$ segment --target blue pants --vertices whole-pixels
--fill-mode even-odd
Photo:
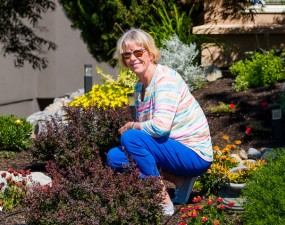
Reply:
[[[126,167],[129,163],[129,158],[132,158],[139,170],[142,178],[149,176],[159,176],[159,169],[177,176],[188,176],[193,177],[198,176],[207,171],[211,164],[211,162],[205,161],[192,150],[179,142],[167,137],[154,138],[146,133],[139,130],[130,129],[124,132],[121,137],[121,145],[124,146],[124,150],[121,146],[113,148],[107,153],[107,162],[114,170],[119,171]]]

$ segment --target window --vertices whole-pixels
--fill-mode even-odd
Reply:
[[[285,0],[251,0],[249,1],[253,4],[250,8],[250,10],[255,10],[256,13],[285,13]]]

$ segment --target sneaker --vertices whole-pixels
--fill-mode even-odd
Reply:
[[[166,205],[162,204],[162,207],[163,215],[172,216],[174,213],[174,206],[172,202]]]
[[[184,183],[181,188],[176,188],[174,192],[175,196],[172,200],[173,203],[178,204],[183,203],[187,203],[189,198],[192,191],[193,186],[197,177],[186,177]]]

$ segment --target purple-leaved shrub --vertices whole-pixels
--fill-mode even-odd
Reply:
[[[86,159],[90,160],[94,159],[95,151],[100,151],[100,156],[104,160],[106,153],[110,148],[119,144],[120,136],[118,129],[127,121],[131,121],[131,115],[128,107],[105,110],[91,107],[86,109],[79,107],[66,107],[65,109],[67,114],[64,122],[62,118],[51,119],[53,120],[44,122],[42,131],[36,136],[32,150],[33,156],[37,159],[44,161],[53,160],[59,167],[64,167],[73,163],[72,154],[79,153],[79,157],[82,162]]]
[[[73,164],[61,169],[53,162],[49,162],[47,168],[48,173],[53,179],[52,187],[46,186],[36,186],[30,193],[25,200],[26,210],[26,220],[29,225],[64,224],[69,225],[77,224],[86,225],[98,224],[102,225],[109,224],[161,224],[162,214],[160,203],[162,199],[160,178],[149,177],[145,179],[141,179],[138,172],[133,165],[121,173],[114,172],[111,168],[105,166],[98,155],[94,161],[88,160],[80,162],[77,152],[73,157]]]

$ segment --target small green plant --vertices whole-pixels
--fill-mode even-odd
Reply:
[[[22,170],[18,171],[11,168],[9,168],[7,172],[2,172],[1,174],[0,181],[1,179],[0,188],[0,206],[1,208],[2,206],[5,211],[11,211],[21,204],[22,204],[27,194],[28,182],[28,178],[26,177],[30,175],[30,170]]]
[[[212,113],[219,113],[223,114],[228,113],[232,113],[236,111],[237,109],[236,105],[231,103],[232,104],[227,104],[223,102],[219,102],[218,105],[212,106],[208,110]]]
[[[21,150],[26,149],[30,147],[32,143],[31,136],[33,130],[33,126],[27,121],[23,118],[18,118],[14,115],[1,115],[0,118],[0,148],[5,149],[17,150]]]
[[[196,48],[196,44],[195,43],[188,45],[181,42],[176,34],[171,36],[169,40],[165,40],[163,43],[165,47],[160,49],[161,53],[161,58],[159,63],[166,65],[175,70],[182,76],[188,86],[190,91],[201,88],[205,85],[206,81],[205,74],[203,70],[199,66],[195,64],[195,58],[199,53]]]
[[[285,169],[284,165],[285,163],[285,153],[284,155],[285,148],[281,149],[277,149],[272,152],[272,155],[266,166],[263,167],[251,176],[251,179],[246,182],[245,190],[242,190],[242,194],[245,199],[243,206],[244,210],[244,220],[245,224],[250,225],[256,225],[254,224],[262,225],[273,224],[280,225],[285,224],[285,219],[284,215],[285,209],[285,198],[284,193],[285,181],[284,177]]]
[[[274,51],[264,52],[266,53],[255,52],[253,56],[244,60],[241,60],[235,63],[229,68],[231,73],[236,77],[235,81],[233,85],[237,91],[241,91],[251,87],[269,87],[280,81],[285,79],[285,75],[283,61],[281,57],[275,55]]]
[[[202,197],[198,196],[193,198],[192,202],[194,203],[193,205],[189,205],[185,207],[180,208],[180,216],[182,221],[177,225],[188,225],[193,224],[198,225],[202,224],[209,225],[229,225],[234,224],[234,221],[231,221],[227,219],[225,211],[226,207],[230,208],[234,206],[234,202],[229,202],[227,206],[222,203],[223,199],[220,197],[210,196],[210,197],[206,199],[202,199]]]
[[[263,124],[260,122],[253,121],[249,121],[248,123],[247,121],[246,127],[250,127],[252,132],[254,133],[259,132],[269,133],[272,132],[272,128],[271,127],[267,127]]]
[[[13,158],[16,156],[16,153],[12,151],[0,151],[0,158],[8,159]]]

